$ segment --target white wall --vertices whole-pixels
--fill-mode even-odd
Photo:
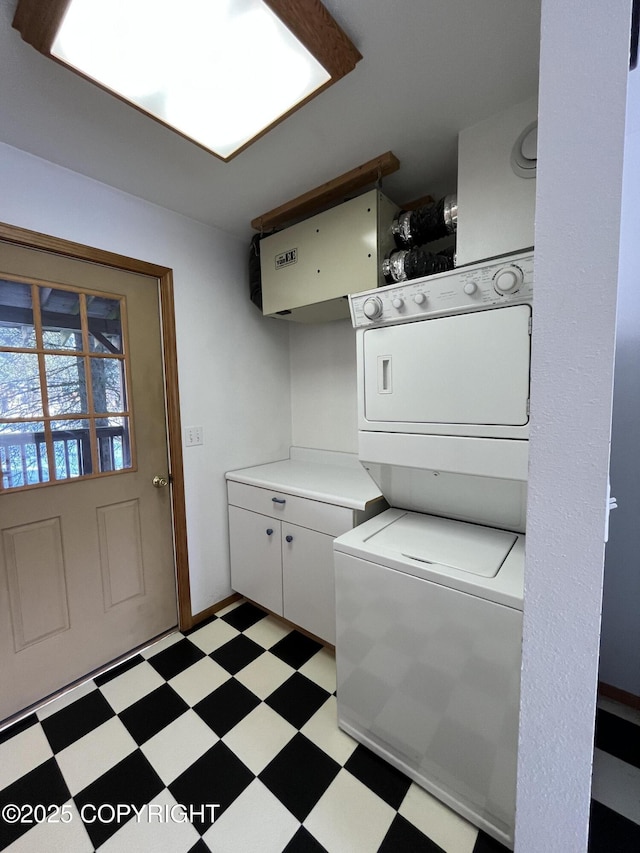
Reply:
[[[582,853],[587,849],[593,731],[596,694],[613,367],[621,187],[629,39],[630,2],[602,3],[598,0],[542,0],[534,318],[533,333],[529,501],[526,562],[522,684],[516,825],[516,853],[555,851]]]
[[[307,324],[291,323],[290,349],[291,365],[292,429],[293,445],[357,453],[357,417],[355,332],[349,319],[319,324]]]
[[[640,536],[640,364],[640,205],[638,199],[640,188],[640,68],[629,76],[623,185],[622,218],[618,291],[618,310],[611,455],[611,476],[612,490],[620,505],[611,515],[609,543],[606,548],[601,645],[600,680],[640,697]]]
[[[224,471],[287,456],[291,438],[290,382],[287,324],[266,320],[248,300],[246,245],[204,225],[128,195],[0,143],[0,221],[173,268],[182,426],[203,425],[205,445],[184,449],[184,461],[192,606],[195,614],[230,594],[227,524]]]

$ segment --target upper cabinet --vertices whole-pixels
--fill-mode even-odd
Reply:
[[[458,177],[457,266],[462,266],[488,259],[530,249],[534,244],[534,231],[537,153],[537,98],[532,98],[459,133],[458,152]]]
[[[318,322],[349,317],[347,294],[371,289],[383,284],[382,263],[386,254],[394,248],[391,224],[399,208],[378,190],[373,190],[262,239],[260,248],[263,314],[303,322]]]
[[[255,275],[251,282],[252,298],[265,314],[310,324],[349,317],[348,295],[370,290],[387,283],[423,277],[485,260],[531,249],[534,243],[534,228],[537,156],[537,99],[533,97],[460,132],[458,148],[458,191],[435,202],[430,197],[405,205],[403,212],[376,188],[259,240],[260,271],[258,276],[257,254],[252,255]],[[253,226],[262,230],[271,215],[281,214],[281,208],[251,222]],[[388,168],[396,168],[398,160],[387,152]],[[373,160],[355,172],[375,164]],[[279,225],[277,216],[271,227]]]

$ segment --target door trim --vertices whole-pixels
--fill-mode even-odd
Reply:
[[[183,631],[191,628],[194,622],[191,603],[188,552],[179,395],[173,281],[173,272],[171,268],[158,265],[0,222],[0,240],[23,247],[42,250],[79,260],[92,262],[106,266],[155,278],[159,281],[160,311],[164,364],[169,463],[170,467],[177,599],[178,611],[178,628]]]

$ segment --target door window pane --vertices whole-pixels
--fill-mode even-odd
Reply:
[[[88,405],[84,357],[80,357],[60,355],[45,355],[45,367],[49,410],[49,414],[53,416],[88,412]]]
[[[75,420],[71,421],[52,421],[51,425],[55,466],[55,478],[60,480],[83,476],[92,473],[90,428],[88,420]]]
[[[121,300],[98,297],[87,297],[87,318],[89,333],[89,341],[90,351],[109,354],[123,354],[121,316]]]
[[[50,288],[40,287],[39,291],[44,347],[48,349],[65,349],[83,351],[82,328],[80,310],[80,296],[77,292]]]
[[[131,457],[129,431],[129,417],[101,419],[97,422],[96,430],[98,445],[98,455],[100,470],[102,472],[121,470],[131,467]]]
[[[131,414],[128,410],[123,320],[126,316],[125,297],[102,295],[40,283],[27,284],[0,279],[0,491],[127,470],[134,467]]]
[[[0,419],[23,419],[43,416],[42,399],[37,355],[29,353],[5,351],[0,351]]]
[[[91,367],[93,402],[94,411],[98,413],[121,412],[126,411],[126,406],[124,378],[124,363],[121,359],[103,358],[91,358]]]
[[[0,279],[0,346],[7,347],[34,348],[36,344],[32,303],[32,285]]]
[[[44,439],[44,423],[40,422],[0,424],[0,466],[3,488],[13,488],[48,481],[49,476],[46,447]]]

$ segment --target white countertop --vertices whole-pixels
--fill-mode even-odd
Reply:
[[[355,454],[304,448],[292,447],[288,459],[228,472],[225,479],[237,482],[280,491],[290,494],[357,510],[364,510],[369,503],[382,499],[382,495],[376,484],[362,466]]]

